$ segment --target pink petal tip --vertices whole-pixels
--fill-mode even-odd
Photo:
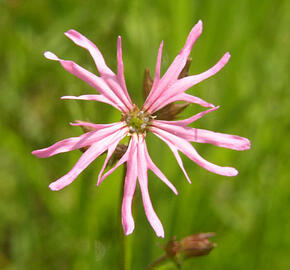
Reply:
[[[225,54],[222,58],[222,60],[224,64],[225,65],[229,60],[231,56],[229,52],[225,53]]]
[[[80,42],[83,38],[82,35],[75,30],[73,29],[72,29],[68,30],[68,31],[64,33],[64,35],[71,39],[74,39],[74,42],[76,38],[79,42],[78,43],[80,43]]]
[[[238,175],[238,171],[234,168],[228,167],[224,175],[227,176],[231,176],[229,177],[234,176]]]
[[[196,25],[197,26],[200,28],[201,28],[202,31],[203,25],[202,19],[201,21],[200,19]]]
[[[165,237],[164,232],[161,234],[156,236],[163,238]]]
[[[41,155],[44,153],[40,150],[35,150],[31,152],[33,153],[32,154],[39,158],[43,158],[45,156]]]
[[[245,138],[246,142],[244,146],[244,149],[242,150],[247,150],[251,148],[251,144],[250,140],[246,139]]]
[[[63,188],[61,187],[57,184],[55,183],[51,183],[49,186],[49,188],[53,191],[57,191]]]
[[[45,58],[50,59],[48,60],[58,61],[59,59],[56,55],[49,51],[45,51],[44,54]]]
[[[123,228],[124,232],[125,235],[129,235],[132,234],[133,230],[134,232],[134,223],[132,224],[123,224]]]

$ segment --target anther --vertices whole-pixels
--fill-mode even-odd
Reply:
[[[149,118],[150,117],[146,116],[143,118],[144,122],[149,122]]]
[[[129,134],[135,134],[133,133],[140,134],[146,134],[147,127],[150,122],[152,119],[150,115],[146,112],[142,110],[140,112],[139,109],[137,107],[133,107],[135,108],[133,109],[122,117],[122,120],[126,122],[129,130]]]
[[[129,129],[130,132],[133,133],[138,131],[134,128],[134,127],[130,126]]]
[[[130,116],[126,117],[126,120],[124,120],[128,123],[129,123],[132,117]]]
[[[137,116],[139,117],[143,115],[144,114],[144,110],[143,112],[142,110],[138,112]]]

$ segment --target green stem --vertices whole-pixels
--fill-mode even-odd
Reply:
[[[163,262],[168,258],[167,255],[165,255],[161,256],[161,257],[157,259],[147,267],[147,270],[149,270],[153,269],[157,266]]]

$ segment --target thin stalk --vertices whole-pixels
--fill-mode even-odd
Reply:
[[[153,269],[163,262],[168,258],[167,255],[164,255],[162,256],[157,259],[152,263],[148,266],[146,270],[151,270]]]

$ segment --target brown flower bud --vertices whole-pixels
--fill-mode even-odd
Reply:
[[[176,119],[177,115],[183,111],[189,104],[189,103],[185,102],[187,103],[173,103],[169,104],[155,113],[157,119],[160,120],[168,120],[168,121]]]
[[[177,240],[176,242],[176,237],[172,237],[167,243],[164,247],[164,249],[167,255],[167,257],[171,258],[175,257],[178,252],[179,252],[180,249],[180,245]]]
[[[93,131],[95,130],[91,127],[87,126],[80,126],[82,129],[84,133],[91,132],[89,131]],[[87,149],[88,151],[89,146],[85,146],[87,147],[83,147],[79,149],[80,151],[84,153]],[[78,123],[83,121],[77,120],[75,121]]]
[[[182,238],[180,241],[176,241],[175,237],[171,238],[164,247],[164,249],[166,253],[169,258],[180,257],[187,258],[196,256],[200,256],[209,254],[210,252],[216,245],[215,243],[211,243],[208,239],[209,238],[215,236],[215,233],[199,233]]]
[[[179,241],[176,240],[176,237],[172,237],[166,244],[163,248],[166,253],[153,262],[147,269],[153,269],[168,259],[172,260],[178,268],[181,268],[184,260],[192,257],[196,257],[206,255],[208,255],[211,251],[216,245],[215,243],[212,243],[207,239],[216,235],[212,232],[210,233],[201,233],[188,236],[183,238]]]
[[[195,256],[199,256],[208,255],[215,246],[216,248],[216,244],[209,241],[208,238],[215,236],[215,233],[201,233],[199,234],[191,235],[184,238],[179,241],[180,246],[180,250],[183,254],[185,258],[187,258]]]
[[[144,73],[143,86],[143,96],[145,101],[150,92],[153,84],[153,80],[150,74],[150,72],[149,68],[146,68]]]
[[[119,160],[120,160],[127,150],[128,146],[123,144],[118,144],[115,150],[108,163],[108,166],[112,166]]]
[[[180,73],[178,79],[180,79],[188,76],[189,74],[189,70],[192,60],[193,59],[189,57],[187,60],[187,61],[183,69]]]
[[[84,153],[86,151],[89,149],[89,146],[85,146],[87,147],[83,147],[79,149],[80,151]]]
[[[82,129],[84,133],[91,132],[89,131],[93,131],[96,130],[92,127],[88,126],[82,126],[84,125],[80,126]],[[81,123],[84,121],[76,120],[76,123]]]

